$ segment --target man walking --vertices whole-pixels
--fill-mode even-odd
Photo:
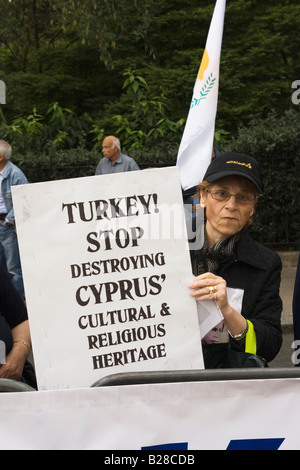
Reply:
[[[0,263],[8,273],[14,285],[24,300],[24,291],[23,280],[15,222],[14,212],[12,200],[11,187],[15,185],[27,184],[28,180],[20,169],[10,161],[12,150],[11,146],[5,140],[0,140],[0,223]]]

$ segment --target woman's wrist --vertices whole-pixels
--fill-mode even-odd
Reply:
[[[27,350],[27,354],[29,354],[31,351],[31,346],[29,342],[24,339],[16,339],[12,342],[15,344],[19,344],[23,346]]]
[[[245,318],[228,304],[228,308],[222,309],[222,313],[224,318],[224,321],[229,333],[232,338],[237,340],[241,339],[247,334],[248,324]]]
[[[233,335],[228,329],[228,332],[231,338],[237,341],[239,341],[245,338],[246,335],[248,330],[248,323],[246,320],[246,326],[244,330],[240,333]]]

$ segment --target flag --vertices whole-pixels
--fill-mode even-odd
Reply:
[[[220,60],[224,21],[226,0],[217,0],[208,33],[206,45],[199,70],[194,87],[192,99],[188,116],[177,156],[177,164],[179,171],[182,188],[185,190],[199,184],[202,180],[206,170],[211,160],[213,146],[218,97]]]

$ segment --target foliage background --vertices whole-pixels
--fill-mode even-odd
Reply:
[[[7,104],[0,107],[0,137],[11,141],[14,151],[14,160],[25,172],[31,182],[70,177],[92,175],[100,157],[101,143],[104,135],[117,134],[121,139],[123,150],[135,158],[142,167],[174,165],[189,107],[192,91],[204,48],[215,0],[84,0],[1,0],[0,51],[0,78],[7,86]],[[218,113],[216,124],[216,146],[222,151],[234,149],[252,154],[261,164],[264,193],[259,205],[259,216],[253,229],[257,238],[272,246],[299,249],[299,147],[299,105],[292,103],[292,83],[300,77],[300,37],[298,33],[300,24],[300,5],[298,0],[227,0],[222,50]]]

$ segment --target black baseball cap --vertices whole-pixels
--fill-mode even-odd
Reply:
[[[204,176],[203,180],[209,182],[214,182],[226,176],[236,175],[245,177],[253,183],[260,192],[261,190],[261,185],[259,171],[259,164],[256,159],[245,154],[234,152],[229,152],[220,155],[220,156],[213,158]]]

